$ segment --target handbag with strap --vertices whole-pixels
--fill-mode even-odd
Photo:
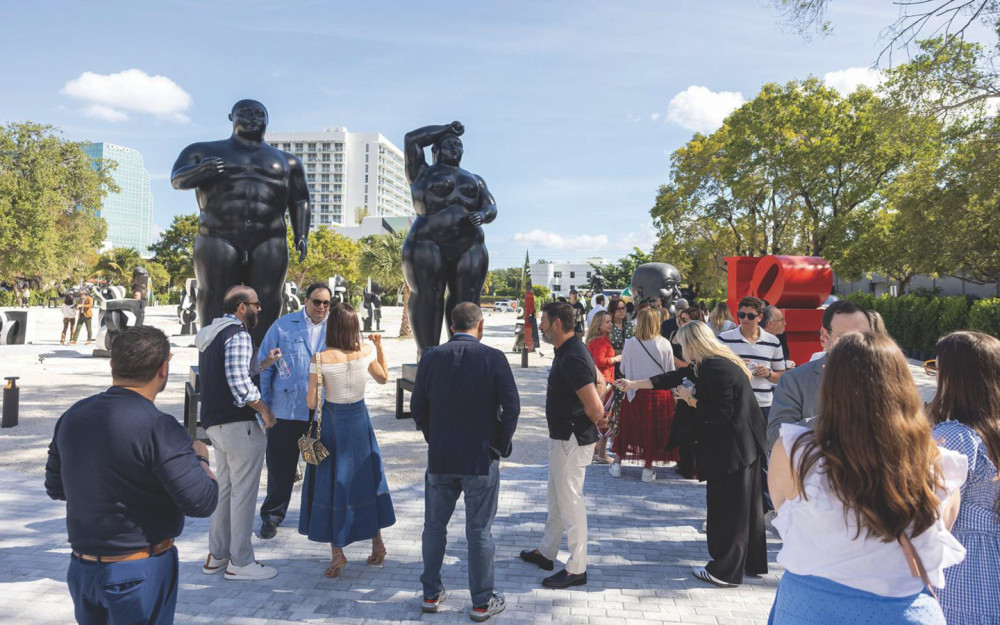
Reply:
[[[940,601],[935,592],[921,558],[908,537],[903,532],[898,540],[911,571],[912,577],[920,577],[928,591],[935,600]]]
[[[322,390],[323,384],[320,360],[318,353],[315,358],[316,372],[316,409],[310,414],[309,423],[306,431],[298,440],[298,446],[304,460],[310,465],[318,465],[330,455],[327,449],[320,439],[322,416]],[[313,416],[317,417],[315,422]]]

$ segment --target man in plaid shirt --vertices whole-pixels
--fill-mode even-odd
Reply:
[[[223,304],[224,315],[199,332],[195,341],[199,351],[199,374],[201,381],[201,424],[211,440],[219,481],[219,504],[210,519],[209,553],[203,568],[205,575],[225,571],[226,580],[257,580],[273,578],[277,573],[275,569],[256,561],[251,541],[255,508],[266,444],[263,428],[274,426],[275,418],[270,409],[261,399],[259,372],[280,358],[280,350],[275,347],[259,365],[249,330],[256,325],[260,304],[256,292],[247,286],[234,286],[226,293]]]

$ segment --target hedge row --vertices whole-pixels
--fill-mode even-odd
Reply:
[[[911,294],[895,297],[885,295],[878,297],[862,292],[854,292],[844,298],[881,314],[888,331],[904,350],[920,353],[920,357],[933,357],[938,338],[956,330],[967,329],[976,330],[1000,337],[1000,297],[977,300],[963,296],[945,297]]]

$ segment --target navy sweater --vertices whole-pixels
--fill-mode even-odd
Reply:
[[[192,442],[187,432],[175,418],[158,410],[149,400],[134,392],[120,387],[111,387],[107,391],[80,401],[63,414],[56,424],[46,467],[45,487],[50,498],[67,502],[66,520],[70,544],[75,551],[90,555],[115,555],[139,550],[182,533],[184,516],[207,517],[214,511],[218,498],[218,484],[205,474],[191,446]]]

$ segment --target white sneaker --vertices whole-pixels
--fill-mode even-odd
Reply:
[[[203,567],[202,572],[207,575],[216,574],[225,571],[227,566],[229,563],[229,558],[225,558],[219,559],[209,554]]]
[[[258,561],[255,561],[245,566],[236,566],[230,563],[225,572],[225,579],[235,581],[254,581],[265,580],[273,578],[277,575],[277,569],[263,564]]]
[[[612,477],[617,478],[621,478],[621,465],[619,461],[614,461],[609,466],[609,472]]]
[[[644,468],[642,472],[641,481],[644,482],[653,482],[656,478],[656,473],[651,469],[646,469]]]

